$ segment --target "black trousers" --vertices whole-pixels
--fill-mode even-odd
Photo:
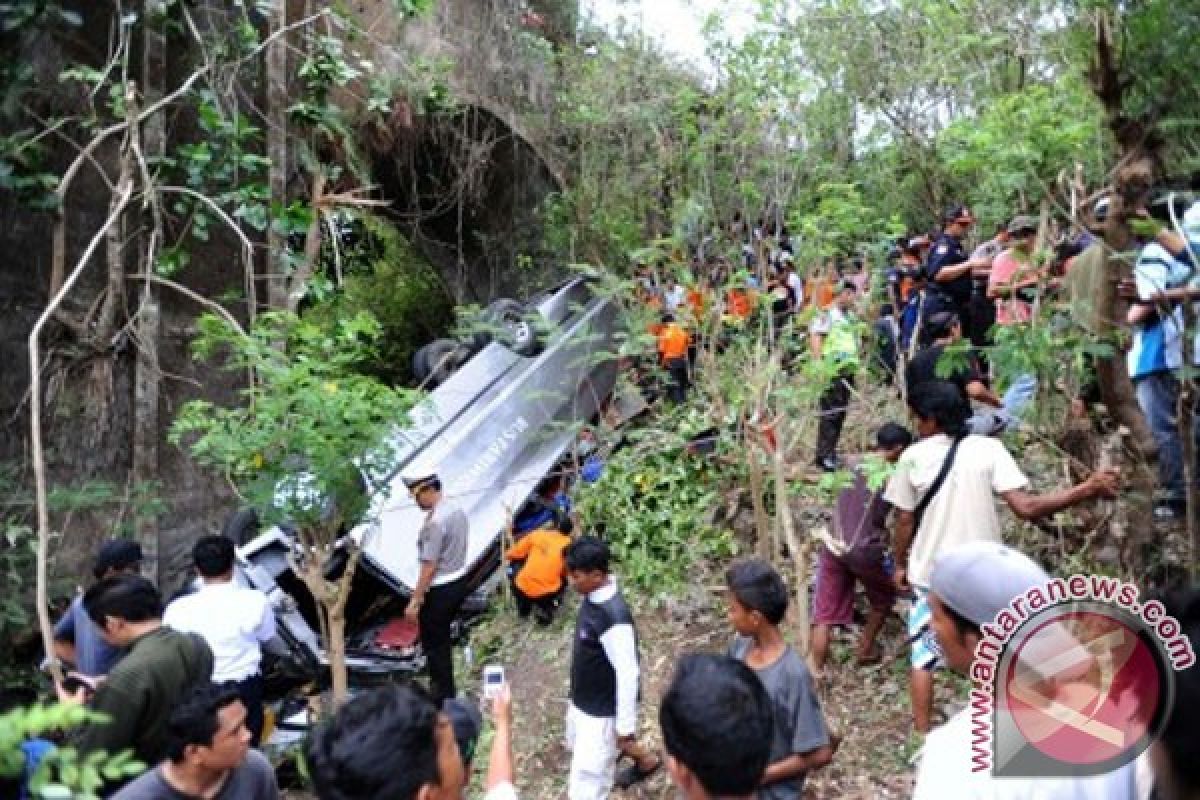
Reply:
[[[665,366],[669,376],[669,382],[667,388],[668,399],[673,403],[680,404],[684,402],[689,385],[689,367],[687,358],[674,358],[666,361]]]
[[[456,696],[451,635],[451,625],[471,591],[471,586],[465,576],[453,582],[430,588],[426,593],[418,618],[420,637],[428,668],[431,694],[439,708],[444,700]]]
[[[513,592],[519,616],[526,617],[533,611],[536,621],[543,624],[548,624],[553,618],[560,604],[566,587],[565,583],[558,591],[551,594],[538,597],[531,597],[527,595],[518,588],[514,581],[512,585]]]
[[[252,734],[251,747],[258,747],[260,743],[264,724],[264,709],[263,705],[264,687],[264,682],[261,674],[256,674],[240,681],[230,681],[224,685],[236,691],[247,712],[246,725]]]
[[[836,457],[837,446],[844,423],[853,385],[853,375],[845,375],[832,378],[831,383],[819,399],[819,418],[816,452],[816,459],[819,463]]]
[[[985,293],[975,291],[968,304],[968,318],[964,323],[963,329],[975,350],[985,383],[989,383],[990,368],[987,348],[992,345],[991,328],[996,324],[996,308],[995,301],[986,297]]]

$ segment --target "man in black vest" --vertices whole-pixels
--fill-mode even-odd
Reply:
[[[568,575],[573,588],[584,598],[579,611],[573,647],[570,680],[570,702],[567,721],[567,741],[572,753],[568,792],[569,800],[605,800],[614,784],[624,789],[658,771],[662,760],[637,742],[637,707],[639,691],[639,667],[633,617],[609,571],[609,546],[599,539],[585,536],[572,543],[565,552]],[[629,756],[633,764],[615,775],[618,756]]]

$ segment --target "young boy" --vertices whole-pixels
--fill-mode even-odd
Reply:
[[[834,749],[803,658],[785,642],[778,627],[784,618],[789,601],[787,588],[778,572],[770,564],[758,559],[750,559],[733,564],[726,573],[730,622],[738,635],[729,650],[729,655],[744,662],[758,675],[771,699],[775,711],[770,761],[763,775],[757,797],[761,800],[800,800],[805,778],[810,771],[826,765],[832,760]]]
[[[617,787],[626,788],[656,772],[663,762],[636,741],[639,674],[636,636],[631,613],[609,571],[610,556],[607,544],[594,537],[584,536],[571,543],[564,552],[571,586],[584,598],[578,614],[570,674],[570,701],[566,727],[567,743],[572,752],[568,791],[569,800],[605,800],[613,787],[617,758],[622,755],[630,757],[634,763],[615,778]]]
[[[831,626],[852,624],[853,618],[854,589],[856,581],[862,583],[870,605],[866,623],[857,647],[856,662],[860,665],[876,663],[882,658],[875,642],[887,614],[894,605],[897,592],[886,561],[888,534],[886,522],[890,506],[883,498],[883,486],[872,492],[867,477],[861,469],[855,469],[855,484],[839,493],[833,515],[833,537],[819,550],[813,616],[813,666],[820,681],[829,651]],[[890,464],[895,464],[903,452],[913,441],[912,433],[896,423],[887,423],[876,432],[876,453]]]
[[[523,535],[504,555],[510,563],[510,573],[519,616],[526,619],[532,610],[536,624],[546,627],[552,622],[566,587],[566,564],[564,552],[570,543],[572,524],[566,515],[560,515],[557,520]]]

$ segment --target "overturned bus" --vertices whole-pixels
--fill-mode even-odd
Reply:
[[[363,686],[422,668],[424,662],[413,626],[405,625],[402,612],[418,576],[417,535],[425,516],[406,491],[401,476],[438,473],[447,497],[456,501],[469,517],[468,571],[475,588],[456,624],[456,635],[487,606],[487,596],[500,579],[504,530],[546,476],[570,456],[580,427],[595,419],[612,395],[616,379],[617,307],[583,279],[576,279],[521,304],[502,300],[488,308],[495,325],[495,335],[473,336],[470,345],[439,340],[416,354],[413,371],[438,384],[410,414],[409,424],[392,433],[398,457],[386,478],[369,483],[373,501],[361,524],[346,533],[361,546],[361,558],[347,606],[347,658],[352,685]],[[265,650],[268,687],[320,681],[328,664],[317,631],[315,603],[290,565],[295,539],[285,524],[260,531],[253,511],[241,511],[231,519],[224,532],[239,543],[240,580],[270,596],[277,618],[278,636]]]

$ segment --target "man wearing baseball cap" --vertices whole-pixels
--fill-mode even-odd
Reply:
[[[78,673],[93,678],[104,677],[124,654],[125,650],[110,645],[102,638],[98,629],[89,617],[83,605],[83,593],[79,592],[54,628],[54,655],[61,661],[73,665]],[[110,539],[102,544],[97,553],[93,568],[93,577],[98,581],[112,576],[139,573],[143,554],[139,543],[126,539]]]
[[[998,614],[1031,589],[1044,586],[1052,579],[1027,556],[1005,545],[988,541],[976,541],[954,548],[937,559],[932,570],[929,599],[932,612],[932,625],[947,665],[960,674],[969,675],[983,625],[993,623]],[[972,751],[972,710],[969,706],[930,733],[923,748],[912,800],[940,800],[951,797],[961,800],[1129,800],[1135,797],[1135,777],[1132,763],[1102,775],[1062,778],[996,778],[988,771],[973,772]],[[1064,627],[1061,631],[1065,645],[1076,644]],[[1038,658],[1026,662],[1035,669],[1047,660]],[[1086,674],[1088,660],[1077,673]]]
[[[419,625],[421,645],[427,660],[431,692],[436,702],[440,703],[456,694],[452,653],[451,624],[472,589],[465,572],[469,527],[468,517],[456,503],[444,498],[440,478],[434,473],[402,478],[419,508],[426,512],[425,521],[418,534],[419,576],[405,611],[406,618]]]
[[[927,314],[945,310],[956,311],[966,330],[971,330],[970,304],[973,288],[973,274],[987,270],[991,263],[990,257],[984,256],[969,258],[963,246],[963,239],[970,228],[975,222],[975,217],[967,206],[956,205],[949,208],[943,216],[943,231],[934,244],[925,268],[930,284],[931,303],[926,310]]]

